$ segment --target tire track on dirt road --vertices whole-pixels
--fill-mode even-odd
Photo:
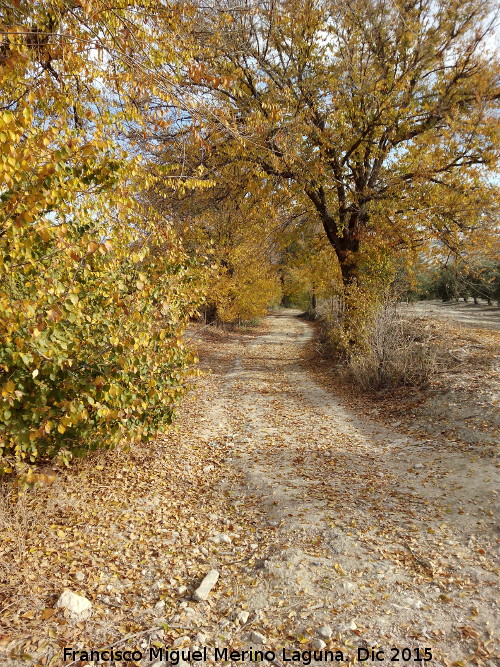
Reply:
[[[242,525],[257,507],[263,524],[277,529],[259,545],[260,556],[243,571],[239,601],[253,613],[258,627],[272,645],[316,641],[318,627],[328,624],[334,632],[326,647],[341,646],[352,654],[358,646],[432,648],[434,665],[447,665],[476,656],[487,664],[496,665],[490,653],[493,629],[499,625],[496,589],[494,514],[496,471],[492,461],[434,448],[432,443],[417,441],[349,412],[303,369],[304,347],[313,334],[309,324],[288,314],[267,317],[265,333],[238,345],[232,368],[222,376],[220,401],[231,430],[232,451],[226,464],[243,476],[242,488],[229,490],[237,499]]]

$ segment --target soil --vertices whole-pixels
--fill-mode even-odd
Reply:
[[[47,494],[67,499],[71,487],[82,504],[65,515],[64,532],[75,525],[83,510],[105,518],[95,522],[93,550],[83,536],[72,546],[59,537],[72,556],[33,554],[36,538],[28,535],[15,563],[21,573],[26,553],[31,571],[45,558],[44,575],[24,584],[23,598],[15,595],[13,582],[23,585],[11,570],[3,606],[14,604],[3,618],[5,666],[28,664],[15,656],[31,650],[32,664],[62,665],[60,646],[96,647],[117,642],[146,651],[150,645],[210,646],[209,655],[218,647],[266,649],[275,651],[274,665],[283,666],[282,646],[305,651],[316,646],[321,626],[329,626],[324,648],[341,651],[344,662],[355,662],[360,648],[384,650],[384,661],[408,655],[414,664],[427,648],[432,655],[429,665],[498,665],[498,533],[495,523],[499,472],[491,451],[429,434],[409,433],[404,422],[389,425],[384,406],[371,417],[372,403],[332,390],[333,376],[309,358],[315,328],[290,311],[269,316],[258,330],[230,332],[204,330],[199,345],[203,368],[212,370],[186,402],[176,429],[147,452],[124,453],[95,460],[93,472],[83,463],[78,475],[68,472]],[[75,588],[75,572],[82,570],[86,552],[87,564],[79,591],[94,601],[93,619],[76,625],[70,619],[43,613],[63,587]],[[191,594],[210,568],[219,570],[220,579],[207,602],[194,602]],[[95,492],[95,462],[106,468],[106,484],[112,491],[101,497]],[[110,536],[122,529],[126,511],[127,540],[137,537],[125,555]],[[126,489],[113,486],[119,469],[133,480]],[[109,539],[99,541],[95,536],[105,520]],[[228,537],[222,542],[210,539],[221,533]],[[153,663],[145,658],[135,664]]]
[[[422,440],[426,439],[441,447],[474,451],[477,456],[497,457],[500,428],[500,308],[470,304],[447,304],[440,302],[420,302],[415,304],[401,304],[399,314],[416,325],[416,330],[429,338],[429,344],[436,352],[435,367],[429,383],[419,388],[405,386],[385,391],[372,392],[359,390],[324,354],[325,350],[313,340],[309,347],[309,356],[305,363],[319,381],[357,412],[391,425]]]
[[[422,301],[405,305],[407,312],[419,316],[425,316],[440,319],[451,320],[459,323],[465,326],[473,328],[500,330],[500,307],[487,304],[483,302],[476,304],[472,301],[466,302],[445,302],[434,300],[432,301]]]

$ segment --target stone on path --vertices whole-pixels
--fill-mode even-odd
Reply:
[[[67,589],[66,589],[57,600],[56,607],[69,611],[72,617],[79,620],[84,620],[90,617],[92,613],[92,603],[85,597],[77,594]]]
[[[266,637],[262,634],[258,632],[254,631],[252,631],[249,636],[249,641],[253,643],[265,645],[267,640]]]
[[[196,590],[193,595],[193,599],[199,602],[207,600],[210,593],[217,582],[219,578],[219,573],[216,569],[211,569],[207,574],[203,580],[200,585]]]
[[[249,612],[245,610],[242,610],[238,612],[236,616],[236,620],[242,625],[246,624],[248,620],[249,616]]]
[[[321,638],[325,639],[329,639],[333,636],[333,631],[331,627],[327,625],[325,625],[318,628],[317,633]]]
[[[311,648],[314,650],[322,650],[326,647],[326,643],[321,639],[319,638],[315,638],[311,643]]]
[[[230,537],[226,534],[220,533],[216,535],[209,538],[209,542],[210,541],[216,544],[223,543],[230,544],[232,541]]]
[[[343,581],[342,584],[343,589],[349,591],[353,590],[355,588],[355,584],[353,582],[347,581]]]
[[[171,645],[175,648],[179,647],[183,645],[186,645],[190,643],[190,638],[187,634],[183,636],[177,637]]]
[[[403,599],[404,603],[412,609],[418,610],[423,608],[424,604],[422,601],[416,598],[415,598],[408,597]]]

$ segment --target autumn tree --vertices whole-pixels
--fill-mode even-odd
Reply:
[[[212,166],[207,171],[200,161],[201,148],[198,134],[185,127],[182,133],[163,135],[153,128],[150,133],[136,138],[147,161],[147,168],[151,176],[151,186],[143,196],[148,203],[171,221],[187,252],[196,258],[203,247],[206,252],[210,286],[201,312],[208,322],[217,321],[226,323],[249,322],[265,314],[269,306],[276,305],[281,300],[281,286],[278,267],[284,240],[283,233],[288,225],[287,210],[272,189],[263,187],[251,171],[239,171],[237,179],[231,178],[232,164]],[[177,178],[177,188],[170,186],[172,178]],[[184,143],[181,151],[178,143],[181,138]]]
[[[476,236],[488,228],[489,214],[497,205],[495,188],[488,178],[498,161],[498,127],[499,71],[498,58],[487,50],[494,34],[494,5],[486,0],[338,0],[250,0],[242,6],[226,1],[212,9],[199,5],[194,34],[200,46],[186,74],[186,86],[196,98],[199,111],[206,119],[202,133],[205,144],[204,165],[228,160],[246,170],[250,165],[265,182],[271,180],[313,213],[320,222],[336,256],[346,290],[363,285],[362,270],[366,252],[376,255],[380,248],[396,250],[434,239],[457,251],[473,230]]]
[[[319,223],[314,226],[306,215],[301,223],[297,222],[294,230],[290,229],[288,235],[288,242],[284,244],[281,255],[280,268],[283,286],[284,304],[302,308],[312,317],[318,316],[320,310],[322,315],[332,311],[336,300],[341,292],[341,275],[339,270],[335,271],[336,266],[334,251],[322,233]]]

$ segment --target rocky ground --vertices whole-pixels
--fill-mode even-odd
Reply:
[[[458,667],[471,664],[498,666],[498,569],[495,519],[498,479],[489,430],[473,444],[448,438],[437,416],[431,418],[430,430],[408,428],[414,417],[402,418],[394,402],[392,416],[387,401],[373,403],[348,392],[335,393],[334,375],[310,355],[314,327],[290,313],[269,316],[258,330],[232,333],[205,329],[199,342],[203,368],[212,370],[186,400],[175,430],[147,447],[95,456],[18,500],[4,498],[0,519],[3,536],[0,644],[4,665],[61,665],[64,646],[79,650],[110,647],[136,649],[143,654],[128,663],[144,666],[159,662],[149,654],[150,647],[207,648],[208,663],[214,661],[215,649],[265,649],[278,667],[294,656],[307,665],[309,650],[337,651],[331,655],[348,663],[377,651],[384,662],[414,662]],[[87,610],[71,606],[79,600],[59,600],[65,588],[91,602]],[[214,588],[198,589],[208,572]],[[202,662],[185,653],[187,662]]]

